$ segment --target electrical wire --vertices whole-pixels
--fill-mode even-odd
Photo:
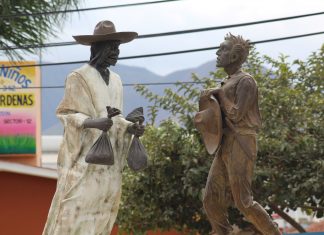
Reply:
[[[264,20],[249,22],[234,24],[219,26],[214,27],[210,27],[195,29],[176,31],[167,32],[161,33],[142,35],[140,35],[139,38],[148,38],[166,36],[182,34],[194,33],[199,32],[215,30],[224,29],[230,28],[247,26],[259,24],[270,23],[280,21],[290,20],[300,18],[315,16],[324,14],[324,12],[318,12],[314,13],[306,14],[286,17],[276,18]]]
[[[179,35],[184,34],[201,32],[208,31],[231,28],[247,26],[261,24],[265,23],[269,23],[294,19],[315,16],[324,14],[324,12],[314,12],[316,13],[305,14],[279,18],[249,22],[235,24],[219,26],[194,29],[175,31],[174,31],[152,34],[139,35],[137,38],[140,39],[157,37],[168,36]],[[21,49],[34,48],[38,48],[55,47],[64,46],[79,45],[78,43],[74,41],[69,41],[71,42],[63,42],[47,43],[41,44],[29,45],[14,47],[1,47],[0,50],[14,50]]]
[[[183,81],[179,82],[166,82],[148,83],[126,83],[122,85],[126,87],[128,86],[145,85],[143,86],[161,85],[176,85],[181,83],[182,84],[201,84],[205,82],[194,82]],[[57,86],[50,86],[32,87],[24,88],[20,87],[18,88],[14,88],[14,90],[29,89],[61,89],[66,87],[64,86],[61,85]],[[6,88],[0,87],[0,90],[13,90],[9,88]]]
[[[165,52],[161,53],[147,54],[131,56],[121,57],[117,60],[122,60],[135,59],[153,57],[164,56],[171,55],[188,53],[205,51],[210,50],[215,50],[219,48],[219,46],[215,46],[217,47],[210,47],[194,49],[177,51]],[[319,32],[304,34],[277,38],[262,40],[251,42],[251,44],[259,44],[273,42],[279,41],[288,40],[304,37],[314,36],[317,35],[324,34],[324,31],[320,31],[322,32]],[[83,60],[81,61],[57,62],[58,63],[48,63],[20,65],[18,67],[36,67],[47,66],[64,65],[73,64],[86,63],[89,61],[87,60]],[[12,65],[8,66],[4,66],[0,67],[1,68],[7,68],[16,67],[18,66],[16,65]],[[12,62],[13,64],[16,62]]]
[[[263,40],[251,42],[251,44],[258,44],[272,42],[284,40],[288,40],[303,37],[312,36],[322,34],[324,34],[324,31],[320,32],[313,33],[293,36],[279,38]],[[145,57],[154,56],[168,55],[175,54],[194,52],[202,51],[207,50],[217,49],[220,47],[207,47],[209,48],[192,49],[194,50],[178,51],[174,52],[162,53],[146,55]],[[39,66],[60,65],[70,64],[85,63],[89,61],[73,61],[73,62],[51,63],[46,64],[24,65],[18,66],[21,67],[32,67]],[[178,82],[161,82],[159,83],[135,83],[123,84],[123,86],[127,86],[144,85],[148,86],[151,85],[174,85],[180,83]],[[39,89],[64,88],[64,86],[44,86],[40,87],[36,87],[20,88],[14,88],[17,89]],[[183,83],[194,84],[198,84],[202,82],[180,82]],[[131,57],[124,57],[119,59],[134,59],[135,55]],[[6,68],[15,67],[17,66],[1,66],[0,68]],[[0,87],[0,90],[8,90],[8,88]],[[139,56],[135,57],[138,58],[142,58],[145,56],[143,55]]]
[[[28,13],[18,14],[4,15],[0,15],[0,19],[13,18],[27,17],[34,16],[46,15],[55,14],[61,14],[77,12],[91,11],[98,10],[108,9],[115,8],[130,7],[144,5],[161,3],[165,3],[170,2],[179,1],[181,0],[161,0],[159,1],[142,2],[138,3],[122,4],[109,6],[105,6],[88,8],[74,9],[70,9],[54,11],[44,12],[38,12]]]

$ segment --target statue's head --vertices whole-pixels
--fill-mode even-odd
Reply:
[[[250,40],[245,40],[240,36],[235,36],[230,33],[225,36],[225,41],[220,44],[220,48],[216,51],[217,59],[216,66],[218,67],[227,68],[235,66],[236,67],[240,67],[246,60],[249,53],[250,46],[249,41]]]
[[[109,40],[105,41],[95,42],[91,44],[91,49],[90,64],[95,65],[95,67],[99,67],[104,68],[111,66],[114,66],[117,62],[119,54],[119,45],[122,43],[118,40]]]
[[[90,64],[103,68],[103,65],[107,67],[111,65],[116,65],[119,53],[119,45],[122,43],[128,43],[134,39],[139,35],[135,32],[117,32],[114,25],[111,21],[105,20],[97,23],[94,30],[93,34],[89,35],[77,35],[72,37],[78,42],[83,45],[91,46],[91,51]]]

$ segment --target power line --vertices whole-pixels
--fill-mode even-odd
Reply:
[[[324,12],[317,12],[315,13],[305,14],[279,18],[277,18],[265,20],[256,21],[243,23],[233,24],[220,26],[203,28],[187,30],[177,31],[168,32],[162,33],[152,34],[142,35],[138,37],[140,38],[146,38],[157,37],[174,35],[181,34],[193,33],[198,32],[215,30],[231,28],[236,27],[240,27],[253,25],[258,24],[269,23],[294,19],[308,17],[324,14]]]
[[[175,31],[174,31],[152,34],[139,35],[137,38],[139,39],[148,38],[167,36],[178,35],[192,33],[202,32],[223,29],[247,26],[261,24],[265,23],[269,23],[294,19],[313,16],[320,15],[324,14],[324,12],[317,12],[315,13],[305,14],[279,18],[249,22],[227,25],[219,26],[194,29]],[[48,43],[31,45],[27,45],[19,47],[1,47],[0,50],[14,50],[19,49],[36,48],[55,47],[64,46],[79,45],[78,43],[74,41],[69,41],[71,42],[64,42]]]
[[[148,86],[165,85],[169,85],[188,84],[205,84],[206,82],[188,81],[179,81],[175,82],[165,82],[147,83],[126,83],[121,85],[125,87],[129,86],[133,86],[140,85]],[[62,85],[57,85],[59,86],[43,86],[23,88],[21,87],[12,89],[12,88],[10,89],[2,87],[0,87],[0,90],[7,90],[11,91],[13,90],[32,89],[61,89],[66,87]]]
[[[177,1],[181,1],[179,0],[159,0],[161,1],[156,1],[144,2],[127,4],[123,4],[108,6],[94,7],[90,8],[72,9],[61,10],[45,12],[38,12],[17,14],[5,15],[1,15],[0,18],[16,18],[34,16],[46,15],[55,14],[59,14],[64,13],[62,14],[69,13],[77,12],[90,11],[99,10],[115,8],[129,7],[136,6],[152,4],[163,3]]]
[[[176,85],[181,83],[182,84],[201,84],[205,82],[197,82],[191,81],[193,82],[183,81],[179,81],[177,82],[165,82],[147,83],[126,83],[122,85],[126,87],[128,86],[145,85],[145,86],[158,85]],[[61,89],[66,87],[61,85],[59,86],[50,86],[32,87],[24,88],[20,87],[18,88],[14,88],[15,90],[18,89],[18,90],[23,89]],[[10,90],[10,89],[2,87],[0,87],[0,90]]]
[[[210,47],[194,49],[177,51],[165,52],[162,53],[148,54],[131,56],[121,57],[117,60],[122,60],[135,59],[152,57],[163,56],[171,55],[188,53],[204,51],[211,50],[215,50],[219,48],[219,46],[215,46],[217,47]],[[317,35],[324,34],[324,31],[306,34],[304,34],[285,37],[284,37],[262,40],[251,42],[251,44],[257,44],[273,42],[279,41],[288,40],[304,37],[314,36]],[[33,67],[61,65],[76,64],[82,63],[86,63],[89,61],[87,60],[83,60],[81,61],[57,62],[58,63],[48,63],[20,65],[18,67]],[[16,65],[12,65],[8,66],[4,66],[0,67],[1,68],[7,68],[16,67],[18,66]]]

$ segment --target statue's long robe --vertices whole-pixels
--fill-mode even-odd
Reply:
[[[58,179],[56,192],[54,196],[43,235],[108,235],[111,231],[117,215],[121,193],[122,172],[130,142],[132,136],[126,131],[127,127],[131,123],[127,121],[120,115],[113,118],[113,126],[108,132],[114,153],[114,165],[109,166],[89,164],[85,162],[85,157],[91,147],[100,135],[102,131],[90,128],[87,129],[83,128],[83,123],[86,118],[98,118],[107,117],[106,105],[122,110],[123,100],[122,84],[119,76],[111,71],[108,87],[97,70],[90,65],[86,64],[73,72],[67,77],[65,85],[65,94],[63,99],[57,109],[57,115],[64,125],[64,137],[58,155]]]

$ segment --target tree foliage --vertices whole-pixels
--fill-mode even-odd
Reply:
[[[120,229],[128,231],[133,231],[135,235],[148,230],[153,230],[157,228],[168,229],[186,230],[187,228],[201,230],[209,227],[202,209],[201,200],[201,191],[206,179],[208,173],[206,166],[210,165],[211,158],[207,156],[199,140],[196,135],[191,135],[184,129],[171,120],[166,120],[157,129],[153,126],[149,126],[146,131],[146,136],[143,140],[150,157],[150,166],[142,172],[138,173],[127,171],[124,178],[122,208],[118,217],[118,222]]]
[[[255,197],[263,206],[274,205],[282,210],[295,209],[300,207],[311,213],[315,213],[319,217],[323,217],[323,211],[317,208],[323,207],[324,201],[324,161],[323,156],[324,146],[323,111],[324,45],[319,51],[311,54],[307,61],[297,60],[291,63],[287,62],[287,57],[282,55],[277,59],[273,59],[267,56],[261,56],[253,49],[245,68],[258,82],[260,97],[260,106],[263,119],[263,127],[258,136],[259,146],[253,189]],[[193,126],[193,118],[197,110],[199,95],[201,90],[215,86],[216,81],[222,79],[225,75],[223,71],[219,70],[211,74],[212,78],[199,78],[194,74],[192,80],[197,84],[177,84],[175,90],[166,89],[163,96],[156,95],[143,86],[138,86],[137,90],[152,102],[149,114],[150,123],[144,136],[143,141],[147,149],[150,159],[150,166],[142,172],[136,173],[127,170],[123,188],[123,197],[118,222],[122,230],[140,234],[145,231],[158,228],[165,230],[172,228],[182,231],[204,234],[209,232],[210,228],[202,207],[202,194],[211,162],[213,157],[208,155],[204,147],[199,134]],[[168,110],[172,116],[158,125],[154,124],[160,109]],[[242,223],[241,217],[237,210],[231,210],[230,217],[232,223]]]
[[[35,49],[29,45],[42,44],[44,41],[48,36],[53,36],[57,33],[58,29],[62,24],[62,22],[66,16],[66,14],[45,14],[22,16],[22,14],[27,14],[45,12],[49,12],[61,10],[66,10],[72,7],[77,7],[78,0],[5,0],[1,0],[0,5],[1,20],[0,23],[0,47],[4,49],[3,53],[12,59],[15,58],[21,59],[22,55],[15,50],[9,50],[10,47],[25,47],[24,52],[29,53],[35,53]]]
[[[262,200],[263,204],[274,203],[278,205],[283,209],[289,209],[323,207],[324,201],[324,174],[324,147],[323,113],[324,109],[323,89],[324,67],[324,45],[318,53],[313,53],[306,62],[296,60],[291,64],[287,62],[285,56],[281,56],[278,61],[264,56],[265,63],[273,66],[266,71],[267,77],[273,79],[265,79],[260,72],[260,77],[256,76],[261,94],[261,110],[263,117],[263,129],[259,136],[259,147],[255,187],[256,196]],[[314,210],[318,217],[323,217],[323,210]],[[252,61],[252,68],[258,60]],[[256,70],[250,70],[252,74]]]

